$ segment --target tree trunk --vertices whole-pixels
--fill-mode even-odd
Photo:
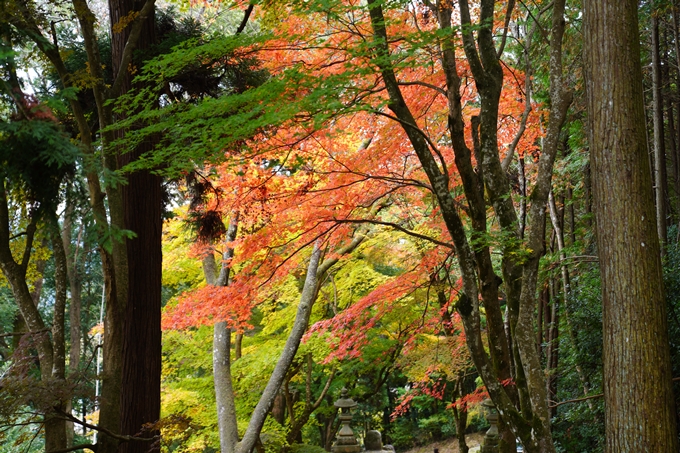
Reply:
[[[60,234],[58,221],[55,215],[48,227],[50,231],[50,241],[52,245],[54,260],[55,272],[54,276],[55,282],[55,290],[54,309],[52,327],[53,361],[51,379],[57,386],[65,385],[66,369],[65,330],[65,313],[68,283],[67,260]],[[59,401],[55,407],[56,414],[46,417],[45,426],[45,444],[47,453],[67,446],[68,440],[66,420],[60,416],[59,412],[63,412],[68,406],[67,401]],[[74,431],[71,426],[70,432]]]
[[[680,215],[677,209],[678,185],[678,166],[677,141],[674,108],[674,100],[675,94],[671,86],[670,75],[670,68],[671,64],[669,56],[669,25],[664,26],[664,49],[662,57],[662,72],[661,70],[664,108],[667,116],[668,132],[667,163],[670,159],[670,169],[667,168],[666,179],[666,200],[669,220],[668,224],[679,221]],[[671,180],[672,182],[672,189],[674,196],[671,196]]]
[[[227,326],[226,322],[220,322],[215,324],[214,328],[213,345],[213,358],[214,380],[218,418],[218,423],[221,453],[233,453],[239,439],[231,372],[231,361],[230,357],[231,343],[231,329]]]
[[[77,268],[79,247],[80,246],[81,234],[79,233],[73,254],[70,252],[71,248],[74,209],[72,202],[67,202],[64,217],[62,235],[62,241],[64,250],[66,257],[66,267],[70,289],[69,318],[70,331],[69,368],[70,375],[74,375],[78,370],[80,365],[81,345],[81,314],[82,302],[81,298],[82,286]],[[72,446],[75,432],[75,427],[73,421],[67,421],[67,446]],[[70,414],[73,407],[73,401],[68,401],[65,411]],[[83,226],[81,223],[80,231],[82,234]]]
[[[675,205],[674,207],[678,217],[677,221],[680,222],[680,100],[676,99],[671,104],[675,103],[678,121],[677,127],[674,126],[676,147],[671,150],[672,154],[673,170],[673,176],[675,195]],[[676,60],[676,69],[680,63],[680,37],[678,21],[678,6],[673,1],[672,14],[673,16],[672,21],[673,37],[675,54]],[[676,87],[680,86],[680,68],[676,72]]]
[[[456,436],[459,449],[459,453],[468,453],[469,447],[466,442],[465,431],[466,431],[468,415],[467,404],[462,402],[458,405],[454,404],[452,409],[456,427]],[[465,377],[465,373],[463,372],[457,375],[452,396],[454,398],[454,402],[466,395]]]
[[[584,41],[587,97],[590,125],[589,134],[598,248],[602,277],[603,312],[604,376],[606,451],[610,453],[641,451],[678,452],[668,340],[662,270],[654,211],[651,175],[648,169],[637,10],[639,4],[634,0],[586,0],[584,15]]]
[[[127,185],[122,187],[122,193],[125,228],[133,232],[135,237],[126,239],[128,290],[128,298],[124,313],[121,377],[121,434],[151,437],[158,432],[154,429],[149,430],[143,426],[158,421],[160,414],[161,332],[160,326],[161,304],[161,267],[162,263],[161,244],[162,223],[161,216],[161,178],[147,170],[130,173]],[[132,89],[132,73],[130,69],[122,67],[123,56],[130,33],[129,26],[120,31],[112,31],[112,62],[114,75],[121,70],[127,72],[122,80],[121,95]],[[109,8],[112,27],[135,11],[140,11],[146,2],[142,0],[109,0]],[[152,11],[147,17],[136,47],[144,50],[154,42],[154,15]],[[121,150],[119,168],[137,159],[141,154],[152,149],[153,143],[146,141],[133,150]],[[120,453],[145,453],[150,449],[148,442],[129,442],[120,445]],[[157,452],[159,445],[151,450]],[[130,66],[141,64],[135,61]]]
[[[664,136],[664,115],[662,89],[662,80],[660,56],[659,41],[659,23],[658,14],[652,13],[652,47],[651,51],[652,55],[652,71],[653,113],[654,135],[653,139],[654,147],[654,172],[655,188],[657,229],[660,243],[662,256],[664,255],[665,246],[667,239],[667,212],[666,208],[667,188],[665,141]]]
[[[213,342],[213,361],[214,383],[215,390],[221,453],[233,453],[239,439],[231,372],[231,338],[232,332],[225,322],[219,322],[214,325]],[[234,254],[233,248],[227,247],[222,257],[222,263],[219,275],[209,275],[209,265],[205,264],[206,260],[211,261],[214,269],[215,260],[211,252],[204,260],[204,272],[208,283],[220,286],[229,286],[230,262]],[[238,214],[233,214],[224,241],[228,243],[233,242],[236,238],[238,226]]]
[[[309,262],[305,282],[293,327],[274,370],[252,415],[247,429],[242,439],[236,446],[236,453],[250,453],[255,446],[264,423],[273,403],[275,397],[284,379],[288,369],[296,353],[303,335],[307,327],[312,307],[318,292],[318,278],[317,274],[321,252],[320,244],[316,243]]]

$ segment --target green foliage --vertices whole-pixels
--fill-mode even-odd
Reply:
[[[286,429],[280,425],[270,417],[268,417],[263,427],[260,437],[266,453],[277,453],[281,452],[286,444]]]
[[[192,241],[180,218],[165,221],[164,227],[162,251],[163,255],[162,300],[164,305],[173,297],[184,291],[196,288],[204,282],[204,278],[200,260],[192,256],[191,249]]]
[[[53,121],[29,120],[4,122],[0,123],[0,177],[9,185],[25,192],[29,201],[37,204],[44,209],[55,210],[59,201],[59,190],[62,180],[67,176],[73,173],[78,150],[63,133],[58,125]]]
[[[188,422],[183,430],[173,429],[169,424],[167,436],[163,438],[168,452],[204,452],[208,448],[219,449],[219,440],[217,432],[217,419],[212,372],[212,328],[202,327],[195,330],[179,332],[175,331],[166,331],[163,336],[162,410],[161,416],[165,418],[180,415]]]
[[[667,249],[666,260],[664,264],[664,279],[666,294],[667,306],[668,326],[670,345],[672,376],[676,377],[680,375],[680,242],[674,241],[668,244]],[[676,407],[680,407],[680,383],[674,380],[674,393],[676,396]],[[678,230],[676,225],[669,229],[669,237],[673,237],[677,238]]]
[[[302,444],[294,444],[290,446],[290,453],[324,453],[325,451],[323,448],[316,445]]]
[[[562,317],[560,344],[560,355],[558,393],[557,400],[562,401],[582,397],[584,385],[588,387],[590,395],[602,393],[602,314],[600,276],[598,267],[582,268],[578,274],[573,275],[571,283],[572,293],[568,301],[568,314]],[[584,402],[561,405],[553,422],[553,437],[559,451],[580,453],[602,452],[604,448],[604,410],[602,398]],[[594,419],[600,423],[593,423]]]
[[[260,119],[266,106],[279,99],[284,87],[269,86],[265,89],[254,89],[267,81],[267,74],[250,55],[242,53],[238,50],[258,42],[260,38],[248,35],[206,37],[194,21],[177,23],[161,18],[167,39],[151,52],[165,52],[147,61],[136,81],[144,84],[147,88],[126,95],[117,100],[117,110],[126,113],[127,119],[118,123],[114,128],[123,128],[143,124],[148,127],[127,132],[125,138],[117,144],[130,150],[150,136],[154,136],[158,144],[155,150],[127,168],[131,171],[141,168],[163,168],[163,174],[176,178],[193,169],[194,164],[224,158],[224,150],[241,147],[243,140],[253,137],[266,124],[272,123]],[[291,118],[292,112],[284,117]],[[133,116],[129,112],[139,112]]]

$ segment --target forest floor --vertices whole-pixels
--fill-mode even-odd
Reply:
[[[452,438],[439,442],[433,443],[419,447],[416,447],[405,451],[402,453],[433,453],[435,448],[440,453],[459,453],[458,442],[457,438]],[[484,433],[474,433],[466,435],[466,441],[471,453],[479,450],[473,447],[479,447],[484,437]]]

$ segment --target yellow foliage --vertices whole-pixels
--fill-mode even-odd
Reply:
[[[139,14],[139,11],[132,11],[125,16],[121,17],[117,23],[112,26],[113,33],[121,33],[128,25],[132,23]]]
[[[190,256],[190,250],[193,240],[184,226],[180,216],[165,222],[163,234],[163,274],[162,281],[163,285],[172,287],[195,288],[201,284],[204,280],[202,265],[199,259]],[[179,212],[182,215],[186,208],[182,208]]]

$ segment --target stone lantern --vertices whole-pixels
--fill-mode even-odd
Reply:
[[[331,453],[359,453],[362,449],[355,436],[350,426],[350,423],[352,419],[351,409],[357,406],[356,402],[350,398],[347,397],[348,390],[344,387],[341,392],[341,398],[334,403],[334,406],[340,409],[339,419],[341,423],[341,427],[337,435],[336,441],[331,448]]]
[[[486,399],[482,404],[487,419],[491,425],[484,438],[483,445],[481,449],[481,453],[498,453],[499,449],[499,433],[497,424],[499,419],[499,416],[494,404],[490,399]]]

